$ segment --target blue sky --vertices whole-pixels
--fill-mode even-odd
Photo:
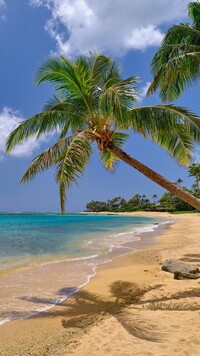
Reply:
[[[83,54],[91,50],[97,49],[118,59],[122,64],[124,76],[137,75],[141,77],[141,90],[143,91],[151,79],[149,64],[153,55],[158,47],[165,31],[172,23],[187,22],[187,7],[188,1],[180,0],[134,0],[108,0],[102,4],[101,0],[28,0],[17,1],[9,0],[0,0],[0,43],[1,49],[0,64],[0,172],[0,211],[59,211],[59,198],[53,170],[37,176],[33,182],[22,186],[19,185],[20,179],[32,159],[49,144],[53,143],[54,137],[43,137],[40,142],[36,142],[34,138],[16,148],[12,155],[5,157],[5,139],[15,125],[20,121],[41,111],[43,106],[52,93],[52,87],[46,84],[36,87],[34,83],[35,71],[50,54],[63,54],[71,58],[78,54]],[[68,194],[67,211],[80,211],[84,209],[87,202],[91,200],[104,200],[121,195],[127,199],[132,197],[135,193],[146,194],[149,198],[155,193],[159,195],[163,194],[163,189],[124,164],[119,164],[117,171],[113,174],[106,172],[98,160],[98,154],[94,149],[94,155],[78,187],[74,187]],[[180,167],[167,153],[152,142],[145,141],[137,135],[132,135],[126,146],[127,152],[168,178],[173,181],[181,177],[187,187],[194,181],[188,177],[185,167]],[[188,107],[200,114],[197,95],[199,88],[197,86],[184,94],[177,104]],[[143,100],[142,104],[160,103],[159,98],[156,96]],[[198,151],[194,159],[198,160]]]

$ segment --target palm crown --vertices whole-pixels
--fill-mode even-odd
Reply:
[[[189,171],[189,176],[191,176],[195,177],[197,188],[199,189],[200,173],[200,163],[193,163],[190,167],[189,165],[188,173]]]
[[[177,99],[183,92],[187,86],[192,86],[199,79],[200,69],[200,1],[188,3],[188,14],[192,21],[192,25],[188,23],[185,24],[181,23],[177,25],[173,25],[167,32],[159,49],[156,53],[151,63],[152,67],[153,81],[148,91],[149,94],[154,92],[158,89],[160,89],[160,95],[163,100],[169,102]]]
[[[81,56],[72,62],[63,57],[57,58],[51,58],[37,71],[37,84],[46,81],[55,83],[55,93],[42,112],[20,123],[18,127],[13,130],[7,141],[7,152],[11,151],[17,144],[35,134],[37,139],[43,134],[58,130],[59,138],[57,142],[39,155],[34,159],[22,178],[23,183],[32,179],[38,173],[48,169],[54,165],[56,169],[56,179],[60,188],[61,209],[63,213],[66,196],[66,191],[83,173],[92,153],[92,144],[96,143],[100,151],[100,158],[104,166],[110,170],[114,170],[116,161],[121,159],[140,171],[153,180],[152,173],[144,172],[144,165],[137,166],[137,162],[121,150],[131,130],[139,133],[145,138],[149,138],[157,143],[165,149],[181,164],[189,165],[194,142],[199,140],[199,134],[200,122],[197,116],[185,108],[167,105],[135,107],[138,100],[138,93],[136,89],[137,77],[133,76],[126,79],[122,79],[120,67],[111,59],[99,54],[91,53],[87,56]],[[159,180],[156,182],[168,189]],[[132,163],[128,160],[132,159]]]

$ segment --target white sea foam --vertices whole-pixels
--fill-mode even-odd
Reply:
[[[1,319],[0,321],[0,325],[2,325],[7,322],[12,320],[12,319],[8,317],[4,319]]]
[[[45,262],[41,262],[41,266],[43,266],[51,264],[55,264],[65,262],[70,262],[81,261],[93,259],[97,258],[99,255],[99,253],[95,254],[81,257],[67,258],[59,258],[61,259]]]
[[[87,246],[92,249],[97,249],[98,247],[101,251],[102,250],[107,248],[110,253],[114,249],[112,248],[117,248],[122,247],[123,244],[130,242],[138,241],[141,239],[139,235],[146,232],[153,232],[160,224],[164,224],[163,223],[162,221],[161,223],[150,224],[145,226],[138,227],[133,230],[129,230],[122,232],[113,234],[100,239],[96,239],[84,242],[84,245]],[[168,222],[163,222],[165,223],[170,223]]]
[[[86,280],[70,292],[65,295],[61,298],[57,298],[53,301],[51,301],[51,305],[46,306],[26,313],[27,314],[20,315],[22,316],[11,315],[5,318],[0,320],[0,326],[9,321],[13,320],[26,319],[43,312],[50,309],[56,305],[62,304],[63,303],[69,298],[75,294],[84,286],[89,283],[90,279],[94,276],[95,276],[98,263],[93,263],[95,264],[91,264],[91,272],[90,274],[86,276]],[[102,264],[106,263],[111,262],[111,259],[108,259],[104,261],[103,260]],[[83,258],[86,259],[88,258]]]

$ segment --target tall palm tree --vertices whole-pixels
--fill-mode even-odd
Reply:
[[[153,93],[158,89],[160,90],[160,96],[164,101],[169,102],[177,99],[183,92],[187,86],[191,86],[196,83],[200,76],[200,1],[188,3],[188,15],[192,21],[192,25],[188,23],[185,24],[181,23],[177,25],[173,25],[167,32],[162,42],[161,46],[155,54],[151,63],[152,67],[153,80],[148,91],[148,94]]]
[[[66,191],[83,173],[92,153],[92,145],[96,144],[100,152],[100,158],[104,166],[109,170],[114,170],[116,161],[122,160],[171,192],[200,210],[200,201],[123,151],[122,148],[131,130],[142,135],[144,139],[148,138],[156,142],[170,153],[180,164],[189,165],[194,142],[200,140],[200,120],[195,114],[183,108],[167,105],[135,107],[138,97],[136,89],[137,78],[133,76],[122,80],[120,68],[113,60],[102,55],[90,53],[90,56],[81,56],[72,62],[63,57],[57,58],[51,58],[37,71],[37,84],[46,81],[54,83],[56,93],[47,104],[42,112],[22,122],[10,134],[7,141],[7,149],[8,153],[19,143],[33,135],[38,139],[41,135],[57,130],[60,135],[58,141],[34,159],[22,178],[22,183],[29,181],[38,173],[48,169],[53,166],[56,168],[56,179],[59,185],[61,206],[62,213],[65,208]]]

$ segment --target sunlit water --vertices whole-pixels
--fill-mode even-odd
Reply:
[[[111,215],[69,215],[63,216],[59,215],[35,214],[30,215],[16,214],[1,214],[0,220],[0,324],[14,318],[21,318],[29,316],[63,301],[86,283],[95,273],[97,266],[110,260],[119,255],[129,252],[134,249],[134,241],[138,240],[141,232],[154,230],[158,225],[154,224],[159,220],[154,218]],[[126,244],[132,242],[131,247]]]

